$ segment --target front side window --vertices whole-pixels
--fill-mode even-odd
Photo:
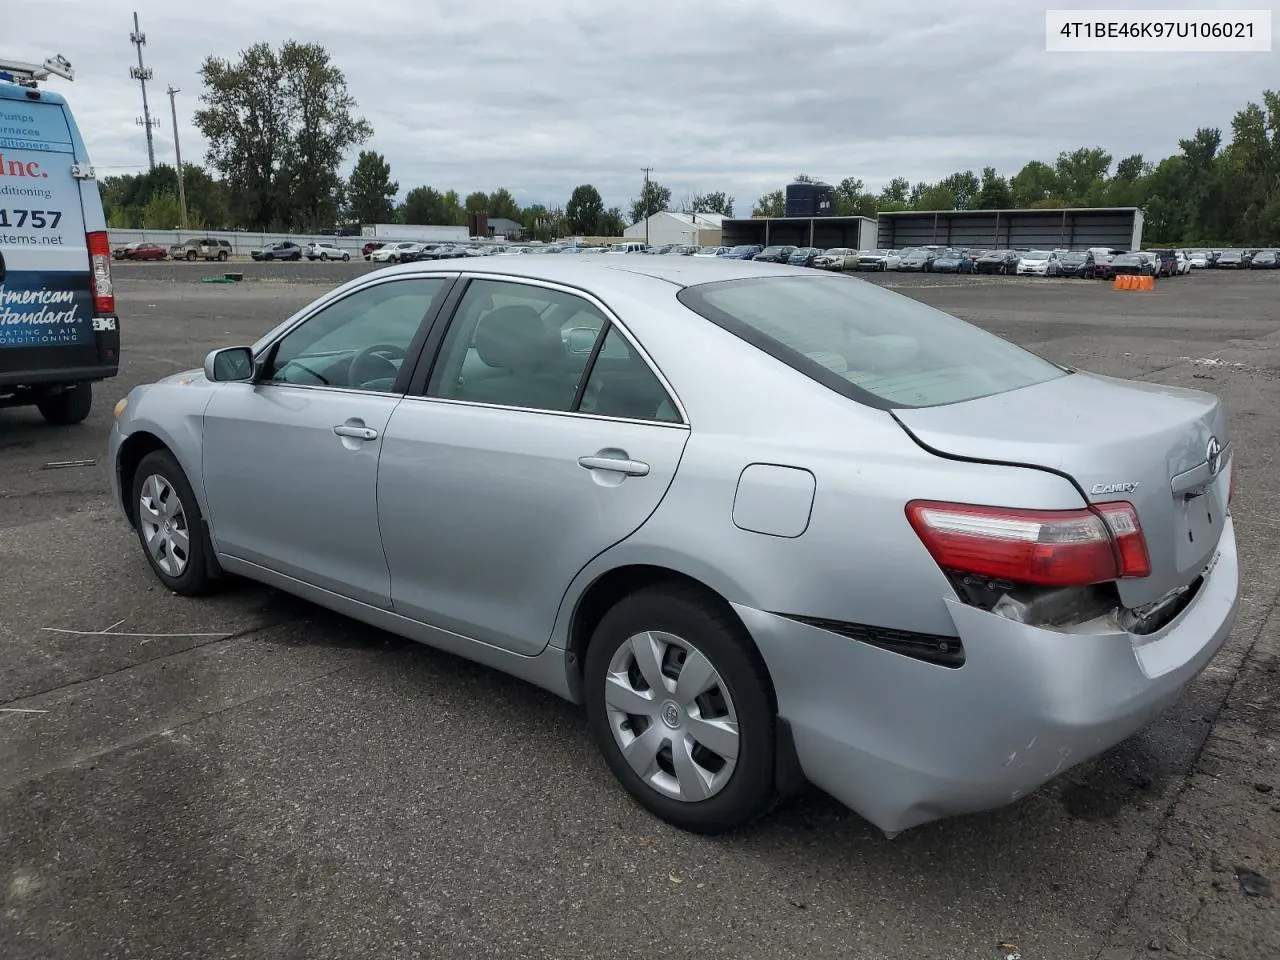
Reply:
[[[382,283],[361,289],[329,304],[280,339],[269,360],[266,381],[275,383],[335,387],[392,392],[411,344],[435,298],[443,292],[447,278],[412,278]]]
[[[934,406],[1006,392],[1066,375],[1063,369],[999,337],[910,298],[875,286],[820,275],[812,277],[751,278],[686,287],[677,297],[687,307],[817,381],[849,397],[879,408]]]

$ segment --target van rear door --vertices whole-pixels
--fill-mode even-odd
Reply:
[[[79,135],[60,96],[0,82],[0,382],[0,387],[100,379],[114,374],[118,361],[118,342],[114,318],[96,320],[82,189],[72,167],[87,162]],[[102,231],[101,210],[93,211],[93,230]],[[89,183],[94,198],[97,184]]]

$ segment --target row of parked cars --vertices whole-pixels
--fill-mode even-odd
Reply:
[[[136,242],[119,245],[112,249],[113,258],[117,260],[147,261],[180,260],[191,262],[199,260],[226,262],[234,255],[234,247],[228,240],[214,238],[195,238],[168,247],[152,242]],[[251,258],[256,261],[272,261],[327,260],[350,261],[351,253],[330,242],[321,241],[302,244],[285,240],[268,244],[251,251]]]

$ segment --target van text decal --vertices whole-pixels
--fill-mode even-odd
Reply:
[[[30,271],[14,271],[0,285],[0,347],[76,345],[92,339],[92,307],[87,275]]]

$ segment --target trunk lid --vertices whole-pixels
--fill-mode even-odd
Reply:
[[[1071,477],[1089,503],[1128,500],[1137,510],[1151,560],[1151,576],[1118,581],[1120,597],[1129,608],[1145,605],[1194,580],[1211,560],[1222,532],[1228,499],[1230,447],[1224,407],[1219,398],[1203,392],[1076,372],[1044,383],[962,403],[892,411],[902,426],[919,442],[938,453],[975,460],[1036,466]]]

